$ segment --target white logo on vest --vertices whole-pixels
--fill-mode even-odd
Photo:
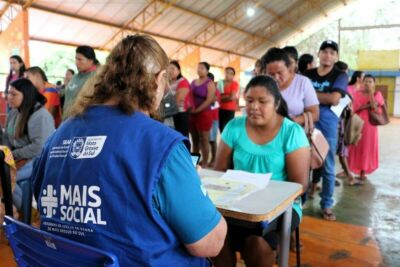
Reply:
[[[55,209],[58,207],[58,200],[56,196],[56,190],[53,190],[53,185],[47,185],[47,189],[43,189],[43,195],[41,198],[41,204],[43,208],[43,212],[46,216],[48,218],[52,218],[53,215],[55,215],[56,211]]]
[[[87,137],[75,137],[72,141],[71,149],[70,152],[70,156],[74,159],[81,159],[94,158],[98,156],[101,152],[103,148],[107,136],[89,136]]]
[[[103,225],[107,225],[107,222],[102,219],[102,212],[101,208],[102,200],[99,193],[101,188],[97,186],[89,186],[85,185],[81,186],[77,185],[60,185],[60,190],[56,191],[50,183],[44,190],[40,200],[43,211],[47,218],[57,217],[62,221],[81,223],[89,223]],[[56,216],[59,207],[60,214]]]

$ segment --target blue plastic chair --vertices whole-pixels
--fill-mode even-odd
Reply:
[[[101,266],[118,267],[119,265],[117,257],[111,253],[80,243],[37,229],[13,219],[5,215],[4,222],[6,236],[12,248],[18,266],[42,266],[73,267]]]

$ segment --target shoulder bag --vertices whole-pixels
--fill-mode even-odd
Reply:
[[[310,144],[311,154],[310,169],[317,169],[323,166],[324,162],[329,150],[329,145],[322,132],[314,128],[314,124],[311,112],[304,112],[303,114],[305,122],[304,125],[304,129]]]

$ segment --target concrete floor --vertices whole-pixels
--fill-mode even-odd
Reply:
[[[368,181],[362,186],[355,186],[351,187],[344,184],[335,188],[335,206],[333,208],[339,222],[369,227],[372,233],[377,240],[384,260],[383,266],[400,266],[400,154],[400,119],[392,119],[389,125],[379,127],[380,162],[380,166],[378,170],[368,176]],[[319,198],[318,196],[313,200],[309,200],[305,206],[305,214],[311,216],[321,218],[321,212],[319,206]],[[336,167],[339,172],[340,168],[338,163]]]

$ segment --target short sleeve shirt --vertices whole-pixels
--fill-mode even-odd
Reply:
[[[289,111],[289,115],[294,117],[300,115],[304,113],[304,108],[311,107],[309,106],[319,105],[319,102],[316,93],[310,80],[306,77],[302,75],[296,74],[292,82],[289,87],[282,91],[281,93],[286,102],[288,106]]]
[[[346,73],[338,69],[334,68],[327,74],[324,76],[320,76],[317,71],[317,67],[308,71],[306,75],[311,81],[313,86],[317,93],[327,93],[338,92],[344,97],[347,92],[348,81],[348,77]],[[320,104],[320,115],[319,120],[316,125],[323,133],[325,137],[332,138],[337,138],[337,126],[339,119],[334,113],[331,109],[331,105]]]
[[[153,197],[153,207],[165,220],[177,234],[181,241],[186,244],[190,244],[199,240],[207,234],[219,223],[221,216],[216,208],[207,195],[206,190],[202,187],[200,179],[194,167],[189,153],[185,145],[182,143],[173,148],[166,161],[163,169],[161,173],[161,177],[156,187]],[[193,203],[189,206],[185,203]]]
[[[229,95],[233,93],[233,94],[237,95],[239,89],[239,85],[236,81],[232,81],[230,84],[226,85],[224,85],[224,89],[222,93],[221,92],[221,96]],[[227,110],[236,110],[237,106],[236,105],[236,101],[230,101],[228,102],[221,102],[220,105],[220,109]]]
[[[233,161],[235,169],[256,173],[272,173],[271,180],[288,181],[286,166],[285,161],[286,155],[291,153],[301,148],[309,147],[308,141],[303,129],[296,123],[286,118],[283,121],[280,129],[277,135],[269,142],[262,145],[256,144],[248,137],[246,127],[246,117],[237,117],[230,121],[225,128],[222,134],[221,138],[233,151]],[[296,200],[294,208],[300,217],[302,213],[300,203]]]

